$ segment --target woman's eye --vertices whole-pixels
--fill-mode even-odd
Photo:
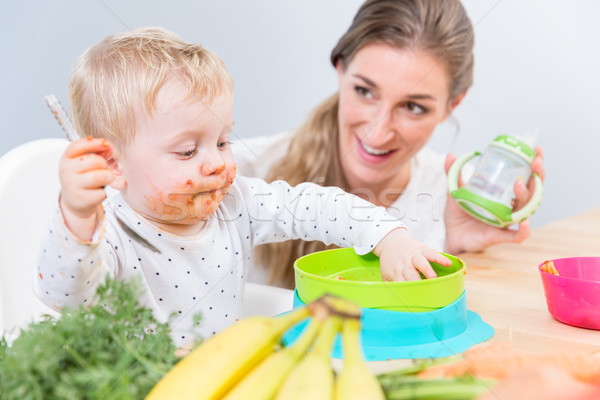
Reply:
[[[367,88],[360,86],[355,86],[354,89],[357,94],[362,97],[365,98],[369,99],[373,97],[371,90]]]
[[[425,108],[413,102],[408,102],[406,105],[407,110],[411,112],[412,114],[419,115],[426,113],[428,110]]]

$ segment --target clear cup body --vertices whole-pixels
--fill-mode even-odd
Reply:
[[[512,209],[512,204],[515,197],[513,188],[516,181],[522,177],[526,182],[531,174],[531,170],[529,162],[516,153],[498,146],[488,146],[475,165],[474,171],[471,177],[466,184],[464,188],[475,194],[492,201],[500,203]]]

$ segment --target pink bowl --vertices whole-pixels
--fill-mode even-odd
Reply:
[[[566,324],[586,328],[600,330],[600,257],[571,257],[552,260],[559,276],[541,270],[543,263],[538,266],[543,284],[548,310],[554,318]]]

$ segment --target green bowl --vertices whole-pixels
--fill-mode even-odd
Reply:
[[[300,258],[294,264],[296,289],[301,302],[308,303],[327,293],[348,299],[357,303],[360,307],[405,312],[427,312],[442,308],[456,301],[464,291],[465,264],[461,259],[444,253],[453,262],[449,268],[435,263],[430,263],[438,276],[432,279],[425,279],[417,281],[384,282],[381,276],[379,258],[372,253],[362,256],[356,254],[352,248],[344,248],[313,253]]]

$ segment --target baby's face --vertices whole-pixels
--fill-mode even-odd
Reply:
[[[236,167],[228,139],[233,126],[233,95],[221,96],[210,104],[204,104],[200,98],[185,96],[186,90],[182,83],[175,77],[167,81],[158,93],[156,107],[151,116],[142,110],[136,112],[136,132],[133,140],[122,148],[118,160],[119,169],[127,184],[121,191],[124,198],[132,208],[167,231],[180,235],[192,235],[199,232],[208,218],[214,213],[234,181]]]

